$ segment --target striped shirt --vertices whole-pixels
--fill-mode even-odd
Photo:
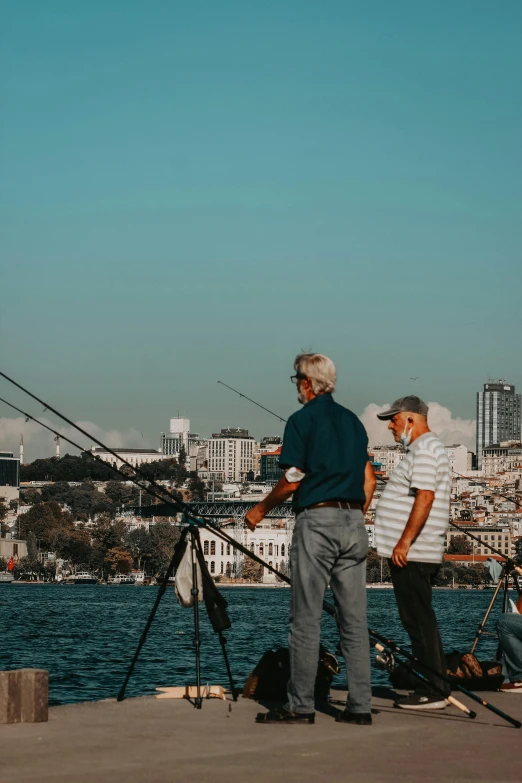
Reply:
[[[428,518],[408,553],[408,561],[435,563],[442,562],[446,532],[448,528],[451,485],[451,473],[447,453],[443,444],[433,433],[429,432],[416,439],[411,445],[406,455],[393,471],[377,505],[375,516],[375,535],[378,554],[384,557],[391,557],[408,521],[414,503],[416,490],[431,490],[436,494]]]

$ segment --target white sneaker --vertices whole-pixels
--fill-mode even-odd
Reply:
[[[404,699],[395,702],[394,706],[404,709],[413,710],[439,710],[444,708],[449,705],[449,701],[445,698],[434,696],[423,695],[415,693],[413,693]]]

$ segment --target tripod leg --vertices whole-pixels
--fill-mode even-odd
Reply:
[[[221,631],[219,631],[218,634],[222,650],[226,668],[230,684],[231,691],[234,703],[238,698],[238,692],[235,687],[231,670],[228,656],[226,648],[227,640]]]
[[[507,613],[508,601],[509,579],[509,575],[510,574],[506,573],[504,581],[504,585],[503,606],[503,613]]]
[[[503,570],[496,587],[484,617],[479,627],[473,644],[470,651],[473,654],[483,632],[490,614],[494,605],[496,599],[502,586],[504,579],[506,575],[504,570]]]
[[[125,691],[142,648],[145,643],[149,629],[159,606],[160,601],[166,590],[169,578],[172,576],[176,556],[175,552],[170,562],[163,583],[161,584],[152,609],[139,641],[138,646],[128,670],[123,684],[117,697],[117,701],[123,701],[125,697]]]
[[[201,687],[200,660],[200,644],[199,621],[199,594],[197,574],[197,554],[195,534],[191,529],[192,574],[193,578],[193,585],[192,590],[194,613],[194,643],[196,654],[196,685],[197,693],[195,701],[195,708],[200,710],[202,706]]]

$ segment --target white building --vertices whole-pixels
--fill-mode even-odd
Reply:
[[[187,455],[189,451],[190,420],[186,418],[178,417],[170,419],[169,433],[161,433],[161,447],[162,453],[166,456],[170,456],[177,457],[182,447]]]
[[[377,446],[369,449],[370,453],[374,456],[374,461],[382,464],[382,470],[386,476],[389,476],[404,457],[406,452],[402,446],[398,445],[394,445],[392,446]]]
[[[285,571],[288,563],[290,546],[293,532],[291,526],[281,523],[280,527],[272,526],[266,521],[259,524],[253,532],[245,529],[237,539],[241,544],[260,557],[277,569]],[[203,528],[200,533],[204,557],[211,574],[215,576],[234,576],[234,549],[230,543],[225,542],[209,529]],[[273,581],[273,576],[268,569],[263,568],[263,581]],[[234,528],[228,525],[225,529],[229,536],[234,537]]]
[[[452,474],[455,473],[465,476],[468,471],[472,469],[472,454],[465,445],[453,445],[446,448]]]
[[[470,525],[460,524],[459,529],[453,528],[449,528],[446,534],[446,550],[452,538],[465,535],[466,530],[478,537],[479,541],[467,538],[472,550],[472,554],[487,555],[490,551],[482,543],[486,543],[492,546],[507,556],[511,556],[511,549],[512,537],[509,525],[504,524],[490,525],[486,524],[480,525]]]
[[[502,472],[507,472],[518,471],[522,466],[522,443],[518,442],[500,442],[502,443],[493,444],[483,449],[482,456],[482,468],[485,476],[490,477]]]
[[[239,429],[222,429],[220,433],[214,433],[208,443],[208,468],[210,477],[222,481],[241,481],[247,478],[247,474],[254,471],[254,452],[256,444],[253,437],[248,435],[248,430]]]
[[[113,465],[114,467],[119,468],[123,465],[123,459],[134,467],[139,467],[141,464],[154,462],[164,458],[162,454],[159,450],[147,449],[119,449],[115,448],[114,451],[119,455],[118,459],[111,453],[105,449],[99,448],[92,448],[91,453],[98,458]]]

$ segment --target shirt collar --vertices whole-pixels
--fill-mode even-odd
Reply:
[[[323,403],[332,402],[333,400],[331,393],[324,393],[319,395],[318,395],[311,400],[306,403],[306,406],[308,406],[315,403]]]
[[[426,437],[427,436],[432,434],[431,431],[429,432],[424,433],[420,436],[409,446],[407,450],[411,452],[415,451],[417,448]]]

